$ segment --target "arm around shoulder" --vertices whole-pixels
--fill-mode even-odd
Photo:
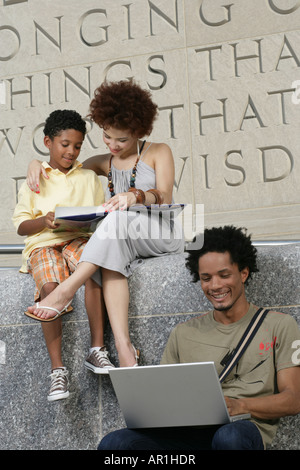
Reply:
[[[46,170],[42,164],[42,162],[36,159],[34,159],[29,163],[27,172],[27,176],[26,181],[28,186],[31,190],[35,192],[39,192],[39,187],[40,177],[42,176],[47,179],[49,178],[49,177]]]

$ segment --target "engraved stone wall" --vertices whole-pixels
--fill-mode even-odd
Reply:
[[[1,164],[0,189],[0,243],[23,242],[16,234],[11,219],[20,185],[25,178],[28,162],[34,157],[48,159],[42,136],[43,121],[53,109],[74,108],[85,117],[95,88],[104,80],[117,80],[133,77],[143,86],[150,89],[161,111],[151,138],[155,141],[166,141],[173,150],[176,168],[174,187],[175,201],[194,205],[204,204],[206,226],[228,223],[246,226],[256,239],[300,239],[299,151],[300,95],[300,0],[142,0],[64,0],[0,0],[0,160]],[[81,154],[81,160],[105,150],[99,129],[88,120],[89,131]]]

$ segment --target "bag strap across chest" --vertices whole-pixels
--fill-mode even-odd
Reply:
[[[236,348],[229,354],[225,356],[226,364],[219,376],[221,384],[242,356],[255,335],[263,321],[269,310],[264,308],[259,308],[251,320],[238,344]]]

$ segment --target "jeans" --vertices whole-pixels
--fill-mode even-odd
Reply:
[[[264,450],[261,434],[255,424],[247,420],[240,420],[226,425],[201,428],[169,428],[141,429],[135,430],[127,428],[111,432],[102,439],[97,450]]]

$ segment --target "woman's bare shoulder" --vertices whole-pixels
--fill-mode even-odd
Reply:
[[[152,148],[152,152],[151,152],[153,159],[154,162],[164,162],[169,163],[174,160],[172,151],[169,145],[165,143],[152,143],[151,148],[149,151],[149,153]]]
[[[149,142],[149,146],[151,143],[151,148],[158,150],[167,151],[165,150],[170,150],[170,146],[167,144],[163,142]]]
[[[172,151],[169,145],[165,143],[160,143],[152,142],[148,144],[152,146],[149,147],[149,154],[153,154],[152,155],[157,157],[164,156],[172,156]]]

